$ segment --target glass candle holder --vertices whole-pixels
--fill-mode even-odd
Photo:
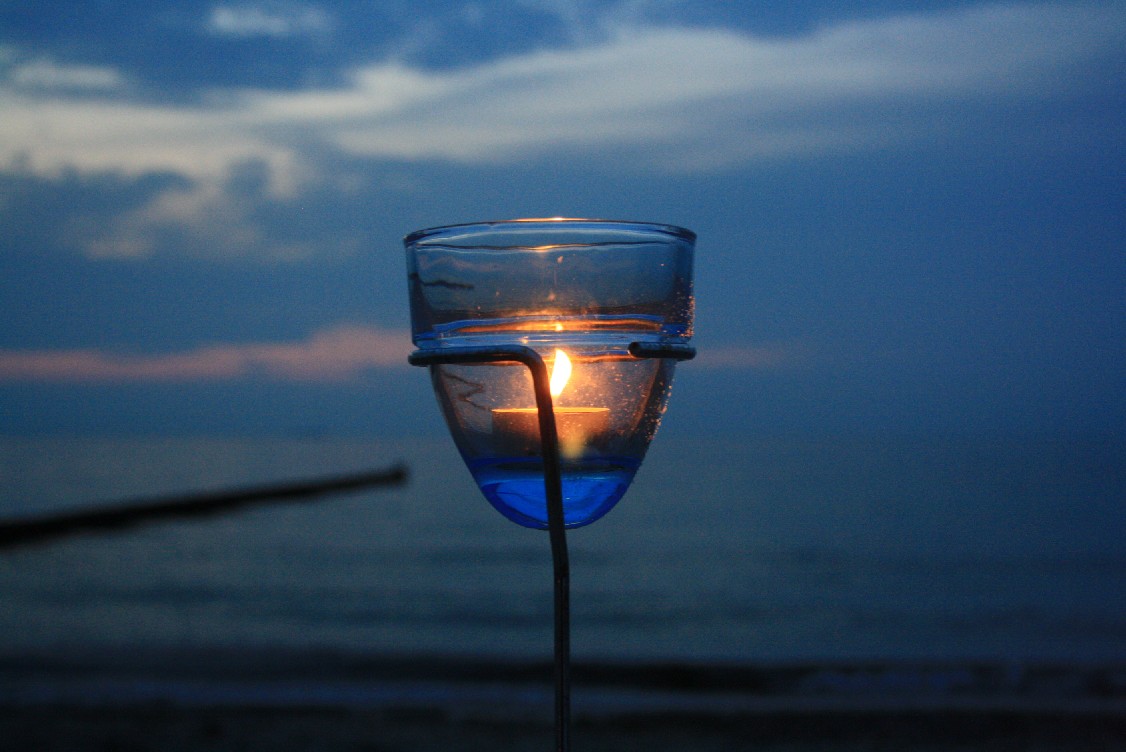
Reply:
[[[686,345],[691,335],[693,309],[692,268],[695,234],[682,228],[649,223],[547,218],[449,226],[416,231],[406,238],[413,341],[420,350],[517,345],[533,348],[550,369],[553,410],[558,433],[565,526],[574,528],[594,521],[611,509],[627,490],[658,427],[669,396],[675,359],[634,357],[631,344]],[[530,528],[548,527],[538,417],[530,370],[520,363],[435,364],[430,370],[434,391],[458,449],[486,499],[507,518]]]

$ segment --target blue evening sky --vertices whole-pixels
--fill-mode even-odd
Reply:
[[[683,437],[706,433],[1004,433],[1066,435],[1126,428],[1126,5],[1110,2],[903,2],[702,3],[672,0],[511,0],[349,3],[287,1],[205,2],[134,0],[128,2],[4,4],[0,19],[0,434],[436,434],[442,430],[425,373],[404,364],[410,350],[402,235],[430,225],[525,216],[590,216],[668,222],[697,231],[697,359],[679,368],[666,430]]]

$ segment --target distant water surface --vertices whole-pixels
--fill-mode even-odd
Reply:
[[[900,660],[1126,663],[1125,442],[1100,439],[1057,441],[967,440],[785,440],[735,444],[719,441],[658,441],[625,499],[603,521],[571,533],[575,658],[757,662]],[[551,572],[547,535],[509,523],[485,503],[447,440],[368,441],[324,439],[7,439],[0,439],[0,514],[29,515],[74,506],[336,474],[406,462],[412,471],[409,485],[250,510],[204,521],[170,522],[0,552],[0,654],[88,653],[118,649],[189,649],[330,650],[344,653],[550,656]]]

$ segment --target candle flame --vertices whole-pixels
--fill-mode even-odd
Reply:
[[[550,379],[550,392],[552,397],[556,397],[560,396],[572,373],[572,366],[570,360],[563,350],[555,349],[555,359]]]

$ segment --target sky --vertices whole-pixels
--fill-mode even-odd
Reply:
[[[452,223],[534,216],[602,217],[678,224],[696,231],[696,360],[679,366],[665,428],[675,436],[882,433],[1049,435],[1120,433],[1126,428],[1126,5],[1110,2],[914,2],[707,3],[670,0],[507,0],[355,3],[136,1],[92,3],[8,2],[0,17],[0,435],[436,435],[443,430],[425,373],[411,367],[403,236],[414,229]]]

